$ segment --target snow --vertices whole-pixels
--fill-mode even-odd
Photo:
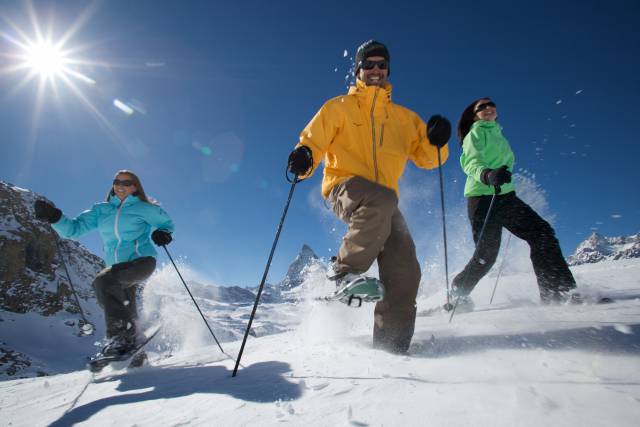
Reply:
[[[83,369],[48,377],[11,380],[0,383],[0,409],[3,425],[19,426],[116,425],[158,426],[243,425],[366,426],[424,425],[437,426],[635,426],[640,415],[640,307],[640,259],[628,259],[572,267],[580,288],[586,296],[615,296],[616,302],[610,304],[540,306],[532,272],[503,273],[492,305],[488,304],[496,277],[485,277],[472,294],[477,308],[471,313],[457,313],[451,324],[446,313],[425,314],[444,302],[444,289],[436,289],[419,300],[416,333],[408,355],[394,355],[371,348],[372,304],[356,310],[337,303],[318,302],[311,297],[329,292],[321,269],[311,269],[305,282],[287,295],[289,302],[259,305],[257,324],[276,328],[280,333],[248,338],[238,376],[231,377],[235,360],[219,351],[170,269],[164,266],[145,289],[145,316],[160,315],[166,328],[149,348],[151,365],[137,370],[115,370],[109,367],[94,377]],[[245,325],[251,306],[215,302],[195,295],[214,331],[222,333],[224,351],[235,357],[241,345],[233,318]],[[170,351],[166,339],[176,339]]]

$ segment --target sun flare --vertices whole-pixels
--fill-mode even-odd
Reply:
[[[58,76],[64,72],[66,57],[61,48],[49,41],[42,41],[44,42],[33,43],[26,47],[24,57],[25,61],[24,63],[25,67],[41,76],[48,77]]]
[[[0,79],[6,77],[13,80],[10,89],[2,93],[0,97],[6,100],[13,98],[25,88],[31,85],[35,86],[35,98],[32,110],[31,140],[30,144],[34,144],[40,119],[46,106],[52,105],[62,107],[74,98],[82,103],[103,129],[117,140],[121,140],[118,132],[106,118],[94,101],[95,96],[105,90],[93,76],[88,76],[86,72],[96,73],[101,68],[111,68],[117,65],[84,57],[83,53],[97,44],[93,42],[78,42],[78,34],[97,9],[98,2],[92,2],[72,22],[62,23],[49,19],[46,28],[42,25],[32,1],[26,0],[24,14],[12,18],[0,12]],[[29,18],[26,23],[24,17]]]

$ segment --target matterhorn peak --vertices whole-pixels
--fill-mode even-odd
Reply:
[[[304,243],[299,253],[290,265],[286,275],[280,283],[280,287],[283,289],[291,289],[300,286],[304,280],[304,271],[311,264],[320,262],[320,258],[315,253],[311,247]]]

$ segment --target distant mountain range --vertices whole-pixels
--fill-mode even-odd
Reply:
[[[568,263],[572,266],[609,260],[615,260],[635,258],[640,258],[640,233],[625,237],[607,237],[595,232],[593,232],[587,239],[578,246],[575,253],[567,258]]]

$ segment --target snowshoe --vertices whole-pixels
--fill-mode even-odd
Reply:
[[[129,339],[121,339],[115,340],[107,345],[102,351],[90,359],[87,365],[89,370],[95,373],[99,372],[111,363],[116,362],[126,362],[131,360],[131,364],[136,365],[131,367],[138,367],[143,365],[146,358],[146,353],[142,352],[143,356],[139,356],[144,346],[156,336],[162,327],[156,327],[153,331],[136,342],[132,343]]]
[[[332,296],[332,298],[340,301],[350,306],[360,307],[363,302],[376,302],[384,299],[384,287],[381,281],[376,278],[359,275],[351,273],[347,273],[336,280],[337,289]]]
[[[455,306],[455,310],[459,313],[473,312],[475,305],[471,297],[467,295],[465,296],[460,296],[456,298]]]
[[[119,356],[127,354],[131,352],[136,346],[136,340],[135,336],[129,336],[119,335],[121,336],[114,337],[108,344],[104,346],[100,353],[103,356]]]
[[[607,304],[615,302],[615,301],[612,297],[608,296],[601,295],[597,293],[595,294],[583,293],[574,290],[569,292],[567,299],[567,303],[573,305],[578,304]]]

